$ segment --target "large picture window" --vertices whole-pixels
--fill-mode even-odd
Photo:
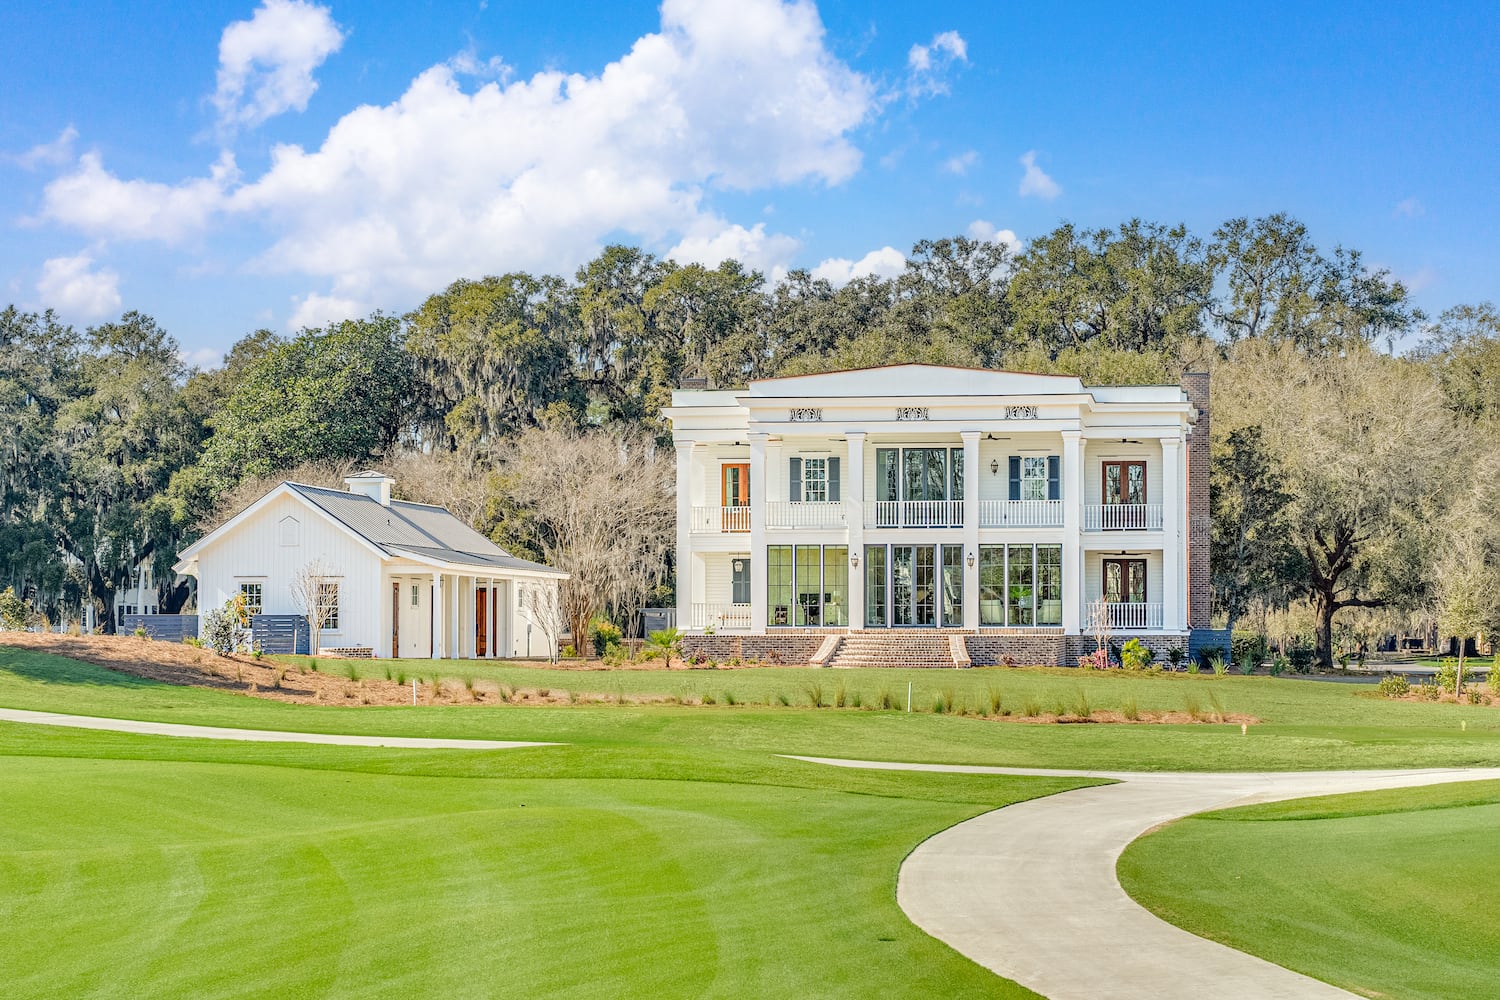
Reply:
[[[980,621],[981,626],[1002,626],[1015,627],[1060,625],[1062,620],[1062,568],[1061,545],[985,545],[980,547],[979,561]]]
[[[819,626],[842,627],[848,624],[848,546],[767,546],[767,619],[770,626]]]
[[[871,545],[865,547],[865,596],[866,604],[865,627],[884,627],[889,625],[887,594],[887,547]]]
[[[767,600],[768,624],[775,626],[786,626],[792,623],[791,610],[793,599],[793,570],[792,547],[784,545],[767,546]]]

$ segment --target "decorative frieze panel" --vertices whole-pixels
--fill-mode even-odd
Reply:
[[[895,408],[895,416],[897,421],[925,421],[930,419],[930,408],[925,406],[904,406]]]
[[[789,409],[789,422],[821,422],[823,418],[823,410],[819,407],[801,407]]]

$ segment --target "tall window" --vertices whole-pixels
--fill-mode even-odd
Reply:
[[[1103,561],[1104,581],[1104,596],[1108,602],[1145,603],[1147,590],[1146,583],[1147,562],[1143,559],[1109,559]]]
[[[322,629],[334,631],[339,630],[339,584],[335,582],[324,582],[319,584],[319,606],[322,612]]]
[[[1062,572],[1061,545],[986,545],[979,548],[980,624],[986,626],[1054,626],[1062,624]]]
[[[1026,627],[1034,624],[1034,576],[1033,557],[1034,551],[1032,546],[1013,545],[1008,547],[1009,578],[1008,589],[1008,624]]]
[[[845,626],[848,622],[848,546],[767,546],[767,578],[768,624],[774,626]]]
[[[948,627],[961,627],[963,623],[963,575],[964,571],[962,546],[954,545],[942,546],[942,566],[941,587],[942,595],[941,624]]]
[[[731,582],[732,596],[732,603],[738,605],[750,604],[750,562],[748,558],[741,556],[735,556],[731,562],[732,576]]]
[[[876,453],[876,501],[895,501],[900,499],[899,487],[900,479],[899,469],[900,463],[900,449],[888,448],[879,448]]]
[[[768,624],[775,626],[791,625],[791,610],[793,594],[793,570],[792,547],[784,545],[767,546],[767,596]]]
[[[412,584],[410,588],[410,599],[411,607],[415,608],[419,606],[420,600],[419,596],[420,592],[418,584]]]
[[[252,616],[261,614],[263,606],[262,601],[263,587],[261,583],[242,582],[239,586],[240,594],[244,601],[247,614]]]
[[[1048,460],[1046,456],[1022,456],[1021,465],[1021,500],[1048,500]]]
[[[823,458],[809,458],[802,459],[803,484],[802,499],[807,502],[825,502],[829,501],[827,460]]]
[[[826,546],[823,550],[823,586],[824,590],[823,625],[841,627],[848,625],[848,546]]]
[[[1040,625],[1060,625],[1062,620],[1062,551],[1060,545],[1038,545],[1036,549],[1036,584],[1037,590],[1036,623]]]
[[[887,547],[870,545],[865,547],[865,592],[866,604],[865,623],[866,627],[883,627],[889,624],[887,600]]]
[[[1005,622],[1005,546],[985,545],[980,547],[979,563],[980,625],[1004,626]]]
[[[821,626],[822,593],[821,550],[820,546],[795,546],[795,576],[797,599],[795,625]]]

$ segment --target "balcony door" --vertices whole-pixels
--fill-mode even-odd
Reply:
[[[1144,461],[1105,461],[1103,465],[1102,502],[1107,507],[1128,507],[1129,509],[1105,513],[1104,523],[1107,528],[1125,529],[1130,528],[1140,529],[1146,527],[1146,465]]]
[[[1103,563],[1104,587],[1104,598],[1111,603],[1143,604],[1147,601],[1146,578],[1147,561],[1143,559],[1106,559]]]
[[[723,531],[746,532],[750,531],[750,499],[749,466],[746,462],[722,465],[721,483],[723,524]]]

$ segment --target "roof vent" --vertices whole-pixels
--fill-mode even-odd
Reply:
[[[366,470],[346,477],[344,481],[349,492],[363,495],[385,506],[389,506],[394,479],[378,471]]]

